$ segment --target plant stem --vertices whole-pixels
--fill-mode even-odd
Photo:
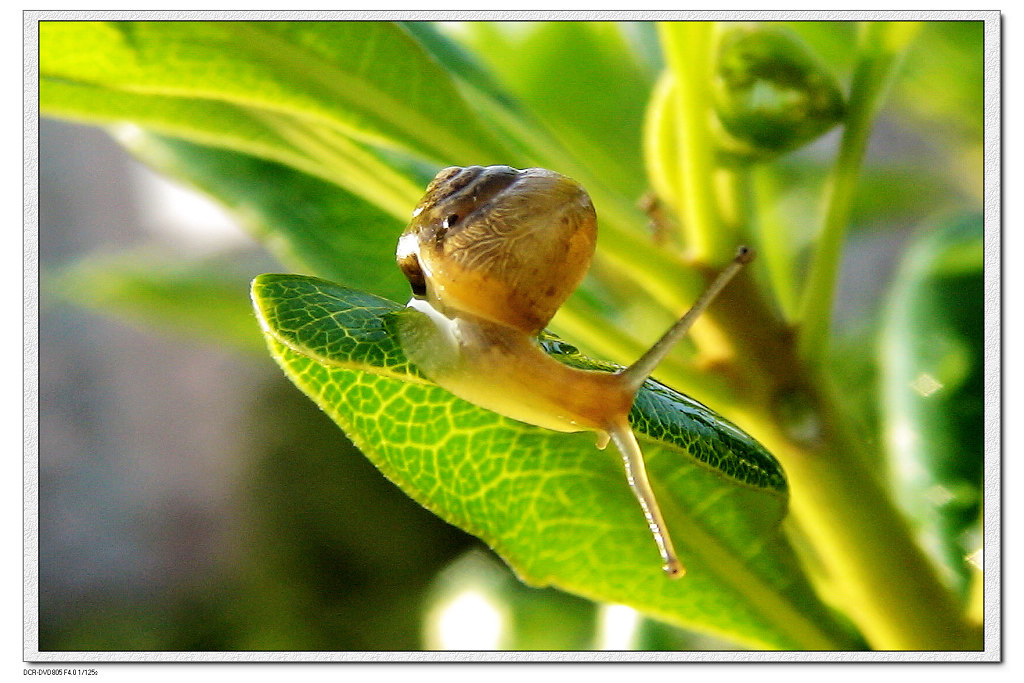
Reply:
[[[732,233],[721,225],[716,210],[714,185],[711,171],[715,166],[713,142],[709,132],[709,119],[711,112],[712,49],[714,24],[710,22],[668,22],[659,24],[659,32],[668,63],[677,80],[675,92],[679,130],[679,187],[675,195],[679,198],[680,221],[690,257],[698,263],[717,265],[728,261],[737,245]]]
[[[909,25],[905,22],[869,22],[861,25],[860,55],[853,76],[847,110],[845,127],[837,160],[826,186],[826,208],[808,279],[804,287],[799,320],[800,328],[799,349],[802,357],[815,362],[820,361],[827,346],[833,301],[839,272],[842,250],[854,193],[867,145],[872,123],[903,54],[903,49],[916,32],[916,25]]]
[[[717,202],[721,223],[738,236],[753,228],[753,223],[757,221],[753,211],[752,164],[744,162],[736,162],[731,165],[718,167],[714,173],[714,181],[718,200]]]
[[[751,425],[783,462],[790,479],[794,517],[808,535],[838,591],[839,600],[875,649],[959,650],[980,647],[976,632],[967,624],[953,596],[945,589],[883,486],[859,456],[859,442],[845,425],[831,395],[819,388],[824,380],[814,369],[825,347],[842,248],[855,188],[872,124],[903,48],[914,33],[904,25],[874,23],[863,26],[860,58],[853,77],[847,122],[837,161],[829,181],[823,226],[802,301],[799,354],[787,346],[785,325],[776,320],[748,277],[729,290],[709,317],[735,342],[737,360],[747,371],[747,397],[765,413],[750,416]],[[744,187],[726,186],[723,215],[735,218],[727,222],[715,211],[711,169],[715,168],[707,136],[710,26],[669,24],[661,27],[669,63],[676,75],[680,122],[680,195],[683,199],[683,222],[693,256],[712,264],[720,255],[722,234],[738,233]]]
[[[967,622],[955,599],[942,583],[884,486],[870,469],[865,439],[849,426],[821,370],[807,365],[792,343],[792,330],[781,321],[749,273],[743,273],[725,290],[707,314],[736,347],[731,370],[742,403],[729,406],[728,416],[753,434],[780,460],[789,478],[792,517],[806,535],[828,576],[829,592],[854,621],[875,649],[962,650],[980,648],[979,632]]]
[[[789,226],[783,223],[778,206],[780,195],[778,188],[780,181],[767,169],[762,168],[755,171],[753,183],[755,187],[757,222],[754,228],[757,234],[757,243],[760,248],[774,297],[777,302],[784,320],[789,324],[795,319],[799,306],[797,286],[795,280],[796,275],[792,255],[794,248],[792,231]]]
[[[856,453],[855,437],[840,425],[838,416],[829,409],[829,399],[819,396],[815,402],[823,418],[821,441],[800,443],[789,435],[769,434],[779,427],[769,419],[762,425],[766,430],[766,443],[782,461],[790,481],[792,513],[812,542],[836,590],[832,592],[875,650],[960,650],[981,649],[980,632],[967,623],[953,595],[945,588],[887,492]]]

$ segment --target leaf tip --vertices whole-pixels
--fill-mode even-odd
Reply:
[[[268,307],[269,303],[264,295],[265,288],[276,278],[281,276],[273,274],[262,274],[254,277],[250,284],[250,298],[252,303],[256,318],[264,334],[276,339],[277,336],[274,331],[274,327],[271,323]]]

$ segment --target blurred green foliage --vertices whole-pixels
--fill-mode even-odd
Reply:
[[[981,258],[983,21],[931,22],[918,26],[801,21],[753,25],[772,47],[761,58],[812,69],[825,88],[825,123],[769,136],[747,116],[713,118],[716,37],[731,26],[593,23],[49,22],[40,23],[40,107],[44,115],[104,126],[141,160],[223,202],[288,270],[318,276],[401,301],[407,292],[393,261],[394,242],[426,181],[443,165],[544,165],[576,178],[591,192],[602,226],[593,272],[553,321],[553,329],[594,356],[629,363],[702,286],[703,274],[722,265],[718,252],[745,241],[762,252],[749,277],[730,290],[658,378],[712,405],[768,445],[790,473],[793,513],[784,525],[821,597],[847,616],[871,648],[976,650],[979,615],[965,597],[980,579],[963,558],[980,543]],[[253,459],[245,557],[208,583],[158,597],[158,607],[110,601],[76,619],[40,623],[41,649],[277,649],[380,650],[421,648],[425,604],[450,589],[452,573],[437,574],[472,542],[435,519],[383,480],[306,400],[275,382],[256,400],[250,425]],[[72,301],[244,349],[259,343],[259,328],[245,329],[245,284],[257,271],[223,266],[223,259],[181,264],[134,256],[93,258],[45,276],[42,299]],[[521,625],[561,612],[574,629],[543,634],[527,626],[506,647],[590,648],[598,622],[592,606],[574,597],[520,587],[493,565],[464,560],[449,572],[477,573]],[[741,128],[760,162],[721,165],[712,130]],[[951,393],[909,394],[924,359],[956,379],[936,378]],[[672,630],[647,640],[665,648],[713,646]],[[874,527],[895,530],[885,554],[869,545]],[[644,214],[636,202],[652,188],[663,211]],[[832,480],[803,464],[832,457]],[[836,116],[836,91],[846,104],[833,133],[817,138]],[[893,424],[915,437],[913,450],[892,439]],[[945,487],[955,505],[935,505],[935,485]],[[838,537],[870,563],[836,552]],[[939,550],[922,560],[917,543]],[[96,291],[79,292],[95,277]]]

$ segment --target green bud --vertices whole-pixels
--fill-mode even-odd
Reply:
[[[720,33],[715,58],[713,82],[714,106],[721,129],[720,146],[726,151],[746,160],[762,160],[794,149],[822,135],[842,119],[845,107],[843,97],[836,79],[797,36],[784,28],[759,24],[726,24]]]

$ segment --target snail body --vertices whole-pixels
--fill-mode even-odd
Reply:
[[[634,365],[614,373],[572,368],[548,356],[539,346],[538,335],[586,274],[596,244],[596,214],[587,192],[571,178],[544,169],[470,166],[443,169],[429,185],[398,245],[396,258],[414,293],[408,306],[424,315],[408,317],[400,326],[400,339],[407,356],[428,378],[464,400],[517,420],[560,432],[594,431],[601,449],[612,439],[623,457],[627,479],[642,508],[669,575],[679,577],[685,572],[677,557],[645,471],[643,457],[627,418],[640,385],[708,303],[752,254],[744,249],[689,311]]]
[[[422,300],[413,299],[410,306],[426,316],[402,326],[402,345],[408,357],[431,379],[454,394],[482,407],[523,422],[560,432],[595,431],[601,444],[608,440],[606,415],[611,404],[615,404],[615,412],[628,411],[634,394],[622,390],[615,374],[586,371],[570,367],[552,358],[541,349],[535,337],[509,333],[508,327],[465,315],[448,319]]]

